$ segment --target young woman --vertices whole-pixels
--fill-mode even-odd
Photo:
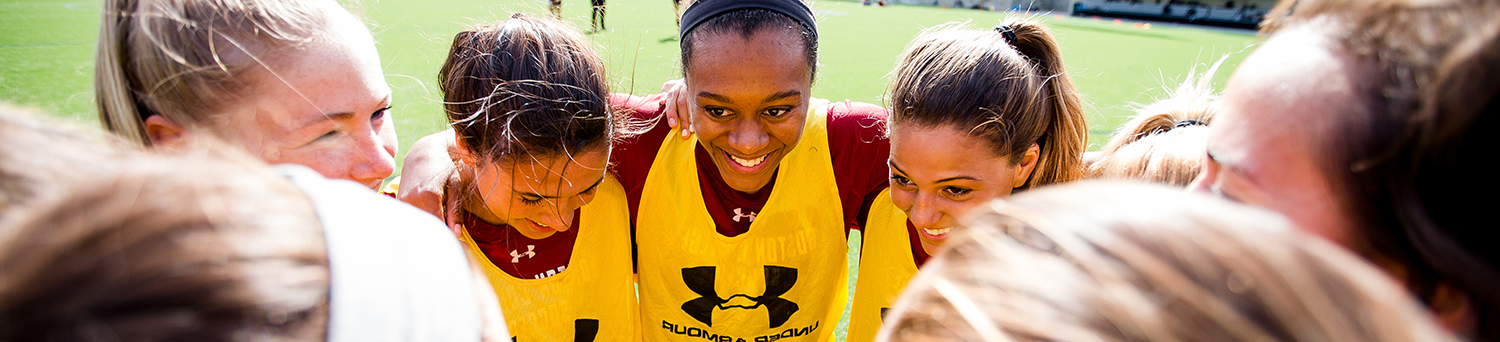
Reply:
[[[871,341],[881,324],[883,314],[920,266],[944,242],[962,215],[991,199],[1008,197],[1011,193],[1081,178],[1081,158],[1087,135],[1082,102],[1064,67],[1056,40],[1042,24],[1027,19],[1011,19],[992,30],[969,30],[956,25],[941,26],[923,33],[910,44],[899,61],[890,86],[890,189],[877,198],[869,213],[850,327],[850,341]]]
[[[518,341],[623,340],[638,336],[636,296],[633,283],[628,209],[622,188],[606,171],[612,142],[619,131],[609,103],[603,63],[582,33],[558,21],[517,14],[501,24],[459,31],[439,75],[447,112],[456,137],[452,142],[461,151],[449,185],[450,206],[457,212],[450,223],[481,264],[503,305],[512,333]]]
[[[751,341],[772,336],[785,341],[827,341],[831,337],[846,301],[846,230],[862,224],[861,214],[886,183],[881,163],[889,149],[882,133],[883,110],[873,105],[815,99],[809,94],[816,70],[817,32],[810,8],[795,0],[730,1],[706,0],[689,5],[682,18],[680,43],[685,80],[677,94],[684,99],[680,112],[686,119],[673,130],[663,124],[617,149],[618,173],[631,197],[635,220],[643,331],[648,340],[683,341],[716,337]],[[649,118],[668,106],[652,98],[622,100]],[[678,137],[685,128],[697,132],[686,139]]]
[[[1353,254],[1299,231],[1281,215],[1220,199],[1160,186],[1090,181],[1031,191],[981,207],[964,223],[965,227],[923,270],[900,297],[876,341],[1249,341],[1336,342],[1459,341],[1444,332],[1399,285]]]
[[[18,180],[41,192],[0,215],[0,320],[0,341],[183,341],[273,340],[278,341],[509,341],[492,291],[477,268],[471,267],[459,243],[433,217],[347,181],[326,179],[301,165],[283,165],[278,172],[232,148],[205,151],[202,146],[169,155],[138,152],[80,134],[59,133],[58,124],[17,116],[0,106],[0,169],[18,160],[49,160],[46,176]],[[82,151],[79,155],[106,157],[88,160],[66,157],[66,153]],[[0,176],[0,186],[16,180],[8,173]]]
[[[659,123],[643,134],[622,140],[611,153],[612,171],[625,189],[636,233],[643,338],[654,341],[776,338],[789,341],[829,341],[846,301],[846,231],[862,224],[861,215],[887,183],[883,163],[889,149],[884,136],[884,111],[875,105],[814,99],[810,93],[816,67],[817,33],[811,10],[798,0],[706,0],[690,5],[682,18],[681,40],[684,75],[682,111],[687,121],[675,122],[675,114],[663,113],[679,103],[672,94],[641,98],[618,94],[610,101],[644,119],[666,118],[681,126],[696,128],[697,136]],[[412,177],[413,165],[446,163],[449,159],[442,132],[419,141],[407,156],[405,177]],[[425,203],[438,201],[430,181],[403,182],[403,197],[438,214],[444,213]]]
[[[394,124],[390,117],[391,91],[384,80],[374,42],[364,24],[334,1],[253,0],[243,1],[208,0],[204,1],[105,0],[96,61],[95,87],[101,120],[106,129],[140,145],[179,150],[210,136],[239,147],[269,163],[303,164],[330,178],[353,180],[374,189],[393,172],[397,141]]]

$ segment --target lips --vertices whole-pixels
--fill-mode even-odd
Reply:
[[[548,231],[557,230],[547,225],[528,219],[527,218],[527,222],[531,224],[535,228],[542,231]]]
[[[923,238],[929,242],[940,243],[946,239],[948,234],[952,231],[953,227],[948,227],[944,228],[924,228],[918,229]]]
[[[775,150],[770,153],[763,154],[757,157],[749,158],[743,158],[726,152],[722,152],[729,161],[727,164],[734,171],[745,174],[754,173],[765,167],[765,162],[771,154],[775,153]]]

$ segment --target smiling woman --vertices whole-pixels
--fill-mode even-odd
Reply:
[[[393,172],[397,138],[390,114],[391,92],[383,77],[373,39],[360,21],[333,1],[252,0],[248,1],[221,1],[105,0],[99,38],[95,84],[101,120],[107,130],[143,145],[176,150],[198,144],[200,139],[213,138],[238,146],[269,163],[291,163],[309,166],[327,177],[352,180],[374,189]]]
[[[914,39],[900,58],[890,86],[890,189],[871,206],[866,234],[867,257],[861,262],[850,327],[851,340],[872,340],[882,321],[882,316],[918,269],[946,241],[958,219],[981,204],[1016,192],[1077,179],[1083,175],[1081,157],[1087,136],[1082,101],[1064,68],[1057,42],[1049,30],[1036,21],[1010,18],[992,30],[969,30],[957,25],[936,26]]]

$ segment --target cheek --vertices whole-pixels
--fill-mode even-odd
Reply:
[[[893,183],[890,188],[891,200],[896,207],[904,211],[908,211],[911,209],[913,200],[915,194],[914,192],[898,188]]]
[[[794,146],[799,142],[803,131],[805,121],[801,120],[789,120],[771,125],[770,130],[770,134],[778,141],[789,147]]]

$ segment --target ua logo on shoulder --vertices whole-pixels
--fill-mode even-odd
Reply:
[[[720,297],[716,292],[715,286],[716,266],[705,266],[682,269],[683,280],[687,287],[701,297],[686,301],[681,307],[685,313],[708,326],[712,327],[712,314],[715,308],[725,310],[733,308],[744,309],[756,309],[763,306],[767,308],[769,318],[770,328],[777,328],[784,324],[799,308],[797,303],[779,297],[791,289],[797,283],[797,270],[793,268],[764,265],[765,292],[756,298],[745,294],[735,294],[727,298]],[[737,298],[745,298],[755,305],[727,304]]]

